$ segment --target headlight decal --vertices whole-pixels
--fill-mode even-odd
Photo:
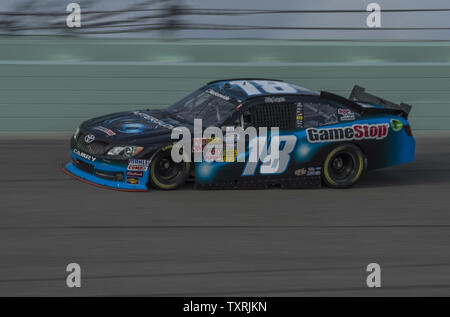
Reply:
[[[125,157],[130,158],[140,153],[143,149],[143,147],[135,146],[114,146],[113,148],[109,150],[107,154],[113,156],[118,156],[122,155]]]

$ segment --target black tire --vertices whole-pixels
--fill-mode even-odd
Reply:
[[[366,168],[366,160],[360,148],[352,144],[345,144],[333,148],[328,154],[325,159],[322,170],[322,178],[324,182],[328,187],[337,188],[345,188],[350,187],[358,181]]]
[[[191,163],[183,161],[179,163],[174,162],[171,157],[171,148],[162,151],[157,154],[152,160],[150,164],[149,180],[152,186],[160,189],[167,190],[172,190],[178,188],[183,185],[186,181],[190,173],[191,167]]]

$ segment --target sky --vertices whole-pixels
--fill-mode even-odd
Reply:
[[[131,37],[158,38],[163,37],[186,38],[258,38],[281,39],[411,39],[424,40],[431,39],[450,40],[450,30],[290,30],[182,30],[168,33],[161,30],[119,34],[120,33],[92,35],[90,36]],[[0,0],[0,12],[10,11],[17,12],[32,11],[61,13],[61,17],[57,18],[53,17],[13,17],[20,26],[29,28],[21,34],[39,34],[48,33],[53,34],[61,31],[56,29],[42,30],[38,29],[51,22],[55,25],[60,25],[65,34],[70,34],[70,30],[65,29],[66,6],[71,2],[78,2],[82,10],[81,19],[82,23],[108,22],[118,18],[124,23],[159,23],[161,19],[143,19],[139,22],[134,21],[140,15],[150,13],[126,13],[119,15],[97,15],[83,16],[83,11],[99,10],[104,11],[126,9],[145,0],[77,0]],[[147,8],[160,8],[171,2],[194,8],[217,9],[252,9],[289,10],[332,10],[336,9],[365,10],[367,5],[372,2],[376,2],[384,9],[411,9],[428,8],[450,9],[450,0],[367,0],[275,0],[229,0],[225,1],[207,0],[169,0],[163,1],[153,0],[157,3]],[[231,16],[182,16],[182,22],[200,24],[218,24],[231,26],[239,25],[301,27],[366,27],[366,18],[369,13],[328,13],[316,14],[308,13]],[[444,12],[382,13],[381,18],[382,27],[450,27],[450,12]],[[9,19],[0,14],[0,31],[2,20]],[[112,30],[116,28],[102,28],[97,30]]]

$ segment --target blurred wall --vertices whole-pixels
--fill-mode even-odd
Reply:
[[[317,90],[326,90],[347,96],[354,84],[366,87],[368,91],[393,101],[410,103],[414,106],[410,117],[414,129],[450,129],[450,41],[414,42],[315,41],[237,40],[180,40],[166,41],[148,40],[59,38],[55,37],[2,37],[0,43],[0,131],[72,131],[84,119],[112,112],[148,107],[152,108],[165,107],[210,80],[237,77],[256,77],[277,78]]]

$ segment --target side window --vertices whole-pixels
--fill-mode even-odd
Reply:
[[[339,122],[338,112],[337,105],[328,102],[323,100],[317,100],[315,101],[308,101],[302,102],[303,107],[304,121],[304,128],[314,127],[318,127],[326,125],[335,124]]]
[[[251,107],[243,112],[244,127],[252,126],[256,128],[261,127],[277,127],[281,130],[291,130],[295,129],[296,116],[295,103],[285,103],[270,103],[256,104]]]

